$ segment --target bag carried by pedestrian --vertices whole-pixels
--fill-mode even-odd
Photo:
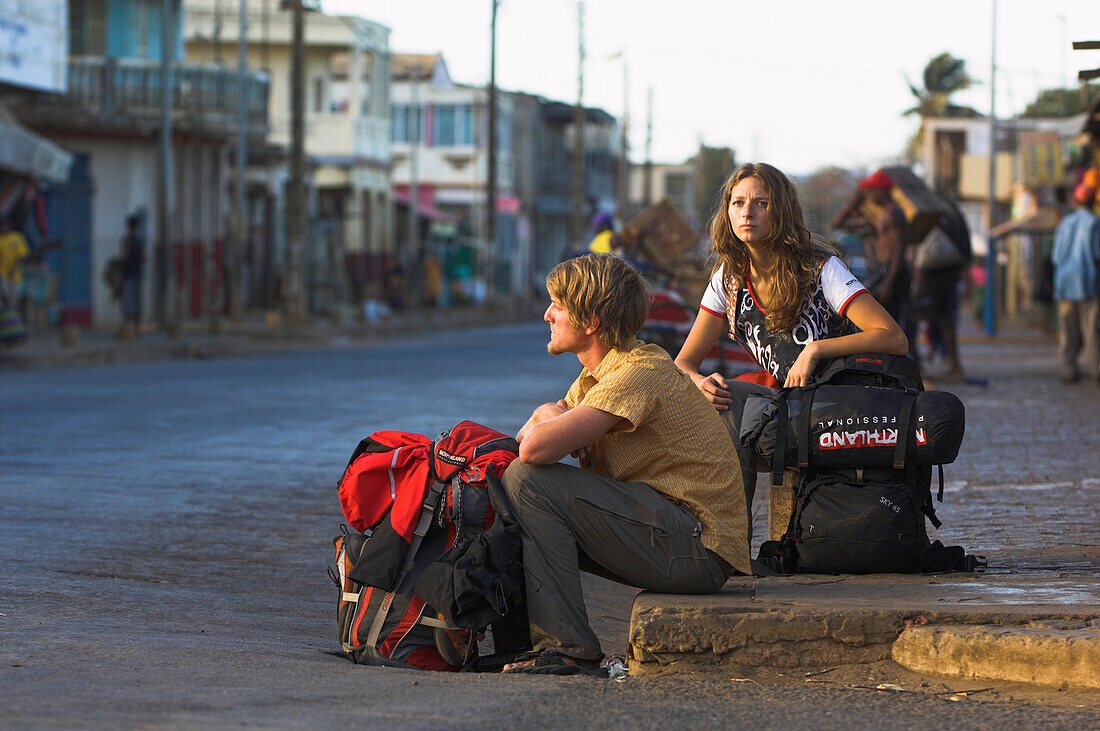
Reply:
[[[783,468],[797,465],[801,474],[796,490],[797,506],[782,540],[764,542],[758,559],[779,573],[901,573],[972,570],[979,564],[979,557],[966,556],[964,549],[929,542],[924,519],[940,527],[931,495],[932,466],[939,468],[938,500],[943,501],[943,465],[955,460],[964,434],[965,412],[958,398],[946,392],[925,393],[918,366],[906,356],[858,354],[824,362],[809,385],[779,390],[774,397],[748,399],[739,439],[772,467],[772,484],[781,484]]]
[[[513,438],[470,421],[463,421],[434,441],[413,432],[378,431],[358,444],[340,481],[339,494],[345,517],[356,532],[344,531],[334,539],[337,567],[329,573],[339,590],[338,635],[343,654],[355,663],[419,668],[429,670],[496,669],[531,646],[522,601],[523,577],[519,529],[513,520],[500,477],[519,450]],[[488,628],[493,632],[494,655],[480,658],[478,642]]]
[[[948,234],[939,226],[935,226],[915,248],[913,252],[913,258],[914,266],[917,270],[925,272],[939,271],[962,267],[967,261],[967,257],[959,248]]]

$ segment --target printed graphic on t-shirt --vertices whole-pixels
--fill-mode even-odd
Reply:
[[[701,308],[718,315],[725,314],[730,325],[730,336],[746,349],[762,367],[782,382],[801,351],[808,342],[855,333],[857,329],[843,314],[851,300],[865,289],[839,258],[833,257],[827,261],[813,281],[795,325],[790,331],[771,333],[766,328],[766,312],[762,310],[754,297],[746,277],[740,284],[732,277],[723,278],[721,269],[715,274],[702,299]],[[727,301],[726,290],[736,294],[732,302]]]

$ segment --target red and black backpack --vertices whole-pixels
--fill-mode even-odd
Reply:
[[[338,637],[344,654],[356,663],[454,671],[471,665],[478,657],[477,637],[492,625],[496,652],[526,649],[526,619],[520,607],[523,581],[518,527],[511,522],[500,477],[519,451],[517,442],[505,434],[470,421],[462,421],[433,441],[420,434],[394,431],[375,432],[357,445],[340,481],[339,495],[344,514],[355,533],[345,531],[334,539],[337,570],[329,572],[339,589]]]

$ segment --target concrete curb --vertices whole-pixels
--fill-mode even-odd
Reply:
[[[904,630],[893,645],[891,655],[895,662],[917,672],[934,673],[970,678],[979,678],[1034,683],[1046,685],[1100,688],[1100,626],[1072,629],[1059,629],[1048,627],[1009,627],[993,625],[961,626],[960,625],[910,627]]]
[[[631,674],[641,676],[662,674],[662,667],[674,663],[697,670],[727,672],[736,667],[770,667],[815,670],[829,666],[870,664],[890,659],[917,672],[1060,685],[1100,687],[1100,580],[1089,577],[1068,581],[1046,576],[983,577],[974,575],[925,576],[880,575],[835,577],[735,578],[718,595],[680,596],[642,592],[635,600],[629,632]],[[1022,604],[1039,578],[1049,591],[1051,603]]]

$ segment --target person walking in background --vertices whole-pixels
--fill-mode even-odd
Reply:
[[[867,221],[871,228],[872,244],[869,257],[871,273],[866,286],[871,294],[894,320],[900,324],[913,341],[912,325],[910,321],[909,303],[912,274],[906,258],[907,223],[904,213],[892,199],[893,178],[881,169],[858,183],[859,191],[833,221],[833,228],[843,229],[860,228],[852,225],[852,220],[865,200],[869,200],[877,211],[876,221]]]
[[[605,211],[598,211],[592,218],[592,228],[594,235],[588,246],[588,252],[593,253],[614,253],[614,224],[612,216]]]
[[[957,318],[960,283],[972,256],[969,226],[954,200],[941,196],[946,212],[928,237],[939,237],[935,240],[927,239],[918,246],[914,258],[915,277],[912,300],[913,333],[921,321],[927,323],[933,343],[933,350],[942,345],[945,369],[942,375],[949,379],[961,379],[963,374],[958,354],[957,335]],[[918,348],[912,347],[911,353],[916,354]]]
[[[13,230],[8,219],[4,218],[0,220],[0,346],[12,346],[23,342],[26,338],[26,328],[19,309],[22,290],[24,261],[29,254],[29,249],[26,239],[20,231]]]
[[[122,277],[121,298],[123,321],[120,336],[124,339],[131,339],[139,334],[142,301],[141,290],[141,282],[145,257],[145,244],[140,232],[140,221],[137,215],[130,215],[126,221],[127,231],[121,243]]]
[[[17,309],[23,280],[23,262],[29,256],[30,250],[25,236],[19,231],[13,229],[9,220],[5,218],[0,220],[0,300],[9,307]]]
[[[1062,380],[1067,383],[1077,381],[1081,376],[1077,360],[1083,349],[1089,379],[1100,379],[1100,337],[1097,331],[1100,308],[1100,282],[1097,269],[1100,258],[1100,221],[1091,209],[1096,196],[1097,189],[1082,183],[1075,188],[1073,196],[1075,210],[1062,220],[1055,231],[1051,258],[1054,268],[1054,291],[1059,325],[1062,362]]]

